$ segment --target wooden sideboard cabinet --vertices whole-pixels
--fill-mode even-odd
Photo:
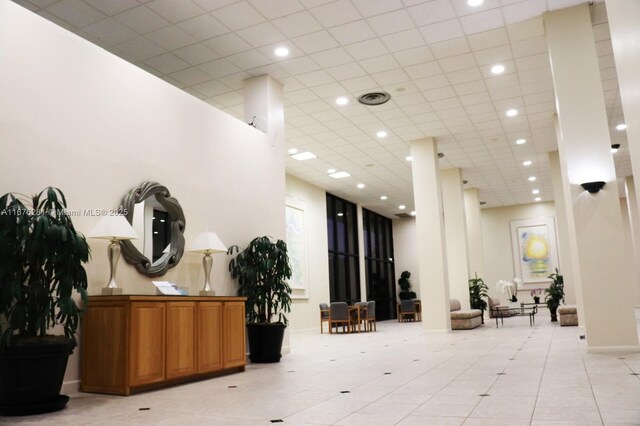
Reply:
[[[81,391],[122,395],[183,382],[244,370],[246,362],[245,339],[245,298],[239,297],[142,296],[124,295],[120,296],[89,296],[89,305],[83,320],[81,347],[82,378]]]

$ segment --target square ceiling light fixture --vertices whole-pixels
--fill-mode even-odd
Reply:
[[[337,179],[349,177],[351,176],[348,172],[342,171],[338,171],[340,172],[333,173],[329,175],[331,177]]]
[[[290,157],[299,161],[309,160],[312,159],[317,158],[317,156],[311,152],[305,151],[306,152],[295,153],[297,154],[290,155]]]

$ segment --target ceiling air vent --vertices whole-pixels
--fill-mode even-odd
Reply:
[[[413,217],[409,214],[405,213],[396,213],[396,216],[399,218],[408,218]]]
[[[383,104],[390,100],[391,96],[385,92],[372,92],[361,95],[357,100],[362,104],[370,106],[382,105]]]

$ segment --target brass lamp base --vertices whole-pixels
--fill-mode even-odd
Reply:
[[[124,293],[123,292],[122,288],[102,288],[102,295],[121,295]]]
[[[215,291],[209,290],[201,290],[199,293],[200,296],[215,296]]]

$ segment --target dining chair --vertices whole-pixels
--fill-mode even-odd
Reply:
[[[333,326],[335,325],[337,333],[338,329],[338,325],[342,325],[343,329],[343,332],[345,332],[345,327],[350,327],[354,321],[350,315],[348,306],[346,302],[332,302],[329,307],[330,314],[329,321],[330,325],[329,329],[329,333],[332,334]]]
[[[414,300],[401,300],[401,302],[398,306],[398,322],[410,319],[416,322],[417,316],[416,304]]]
[[[367,303],[365,323],[365,330],[368,328],[371,332],[373,327],[373,331],[377,331],[376,327],[375,310],[375,301],[368,301],[370,302],[365,302]]]
[[[368,302],[357,302],[353,305],[359,309],[355,310],[352,311],[352,315],[356,318],[356,322],[359,318],[361,324],[364,326],[364,330],[367,331],[367,321],[366,321],[368,309]],[[360,327],[359,325],[358,329],[360,332]]]
[[[330,321],[330,312],[328,304],[324,303],[320,303],[319,305],[320,311],[320,325],[321,335],[323,332],[323,323],[325,322],[329,323]],[[328,327],[331,327],[330,323]]]

